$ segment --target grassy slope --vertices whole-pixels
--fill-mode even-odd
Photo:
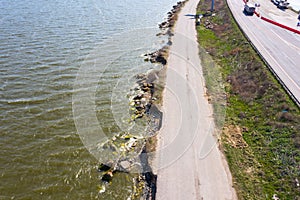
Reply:
[[[225,0],[215,0],[215,17],[202,17],[201,26],[198,26],[198,40],[201,47],[210,54],[221,72],[227,96],[226,117],[223,132],[221,139],[223,150],[228,160],[237,192],[240,199],[271,199],[275,193],[281,199],[300,199],[300,188],[296,184],[296,179],[300,180],[300,112],[298,107],[291,101],[289,97],[259,57],[245,38],[234,21],[226,4]],[[198,6],[198,13],[202,14],[209,10],[211,0],[201,0]],[[213,93],[209,83],[212,78],[209,71],[212,69],[204,63],[204,69],[206,76],[208,91],[213,98]],[[209,22],[214,25],[212,29],[208,29],[203,26],[205,21]],[[239,138],[239,134],[243,137]]]

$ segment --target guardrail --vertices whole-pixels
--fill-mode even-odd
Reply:
[[[300,34],[300,31],[296,29],[294,29],[285,25],[279,23],[265,17],[261,16],[260,18],[263,20],[275,25],[288,30],[298,34]]]

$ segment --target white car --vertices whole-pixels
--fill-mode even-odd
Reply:
[[[253,15],[255,12],[255,6],[251,4],[247,3],[246,5],[245,3],[244,9],[244,13],[247,15]]]

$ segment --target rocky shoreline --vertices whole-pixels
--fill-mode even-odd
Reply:
[[[162,70],[153,70],[145,74],[140,74],[136,75],[136,84],[128,95],[129,101],[129,107],[131,115],[131,121],[134,122],[142,118],[146,118],[148,125],[146,132],[147,138],[138,138],[127,133],[120,134],[113,138],[112,141],[108,141],[101,146],[111,149],[119,148],[113,141],[120,141],[121,146],[119,147],[126,146],[124,153],[129,153],[133,151],[139,154],[140,165],[139,167],[142,172],[135,181],[135,190],[132,199],[136,199],[139,195],[144,199],[150,200],[155,200],[156,188],[156,176],[152,171],[147,153],[151,151],[147,142],[161,128],[162,118],[162,113],[157,106],[157,98],[154,94],[158,92],[156,86],[156,82],[165,69],[167,64],[167,59],[170,45],[172,45],[173,28],[177,19],[178,13],[187,0],[177,2],[170,11],[166,20],[159,24],[160,31],[162,32],[156,35],[168,35],[168,41],[165,46],[158,50],[144,55],[144,61],[153,63],[162,64]],[[136,159],[129,160],[123,159],[121,155],[115,163],[103,163],[99,166],[99,170],[102,174],[100,179],[104,182],[111,182],[114,174],[118,172],[129,172],[132,167],[138,163]],[[156,96],[161,96],[161,94],[156,94]]]
[[[168,35],[168,40],[167,44],[160,49],[154,52],[149,54],[145,54],[145,61],[149,61],[152,63],[158,63],[163,65],[161,71],[151,73],[150,72],[146,79],[150,80],[148,84],[152,86],[153,94],[155,90],[155,85],[154,81],[159,77],[159,73],[165,70],[167,63],[167,59],[169,51],[169,48],[172,43],[173,29],[178,16],[178,13],[185,4],[187,0],[183,1],[179,1],[176,5],[174,5],[172,9],[168,14],[167,20],[159,24],[159,27],[162,32],[156,35]],[[142,156],[141,161],[142,161],[145,173],[142,173],[142,177],[146,182],[143,195],[144,199],[150,200],[155,200],[156,190],[156,185],[157,175],[153,173],[151,167],[149,163],[149,159],[147,156],[147,152],[149,152],[147,145],[145,145]],[[149,133],[153,134],[160,130],[161,126],[162,118],[162,112],[156,107],[155,102],[150,101],[150,107],[153,108],[151,112],[148,113],[150,117],[155,122],[149,125],[155,131]],[[156,73],[155,79],[150,77],[153,77],[153,73]],[[157,94],[160,96],[163,94]],[[154,114],[158,112],[160,114]],[[156,122],[155,120],[156,117]]]
[[[160,64],[165,65],[167,64],[167,60],[166,60],[168,56],[169,46],[172,45],[172,39],[171,39],[173,35],[173,29],[178,16],[178,13],[185,4],[187,0],[183,1],[181,1],[177,2],[177,4],[173,6],[172,10],[167,13],[167,15],[168,15],[166,20],[162,22],[158,25],[161,31],[161,32],[157,34],[157,36],[162,35],[167,35],[168,37],[168,41],[165,46],[164,46],[160,49],[154,52],[147,54],[143,55],[145,56],[145,61],[149,61],[152,63],[162,63]]]

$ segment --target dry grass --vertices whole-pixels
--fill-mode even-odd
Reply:
[[[245,148],[249,146],[243,138],[242,131],[247,131],[247,129],[246,128],[242,129],[238,126],[234,125],[228,125],[223,128],[223,141],[225,142],[234,148]]]

